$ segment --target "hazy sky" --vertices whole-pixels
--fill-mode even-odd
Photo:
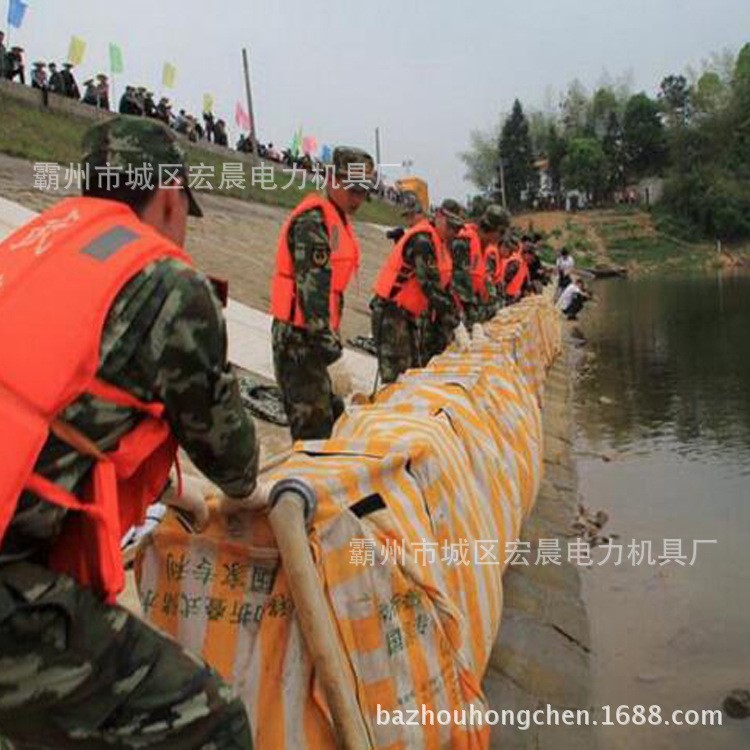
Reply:
[[[71,33],[84,38],[89,46],[78,77],[108,69],[108,42],[121,44],[126,71],[117,81],[151,86],[160,95],[163,63],[170,60],[178,69],[176,89],[166,92],[175,104],[199,114],[204,91],[214,94],[216,112],[230,123],[232,143],[238,133],[233,121],[236,101],[245,102],[240,48],[250,49],[255,113],[261,139],[285,147],[298,125],[322,143],[360,145],[374,151],[374,128],[380,125],[383,163],[413,160],[413,172],[428,180],[433,201],[449,195],[464,199],[471,190],[457,154],[467,146],[471,129],[490,129],[518,96],[526,106],[541,106],[549,89],[562,90],[577,76],[590,90],[606,71],[613,77],[631,71],[635,87],[654,94],[662,76],[699,63],[712,52],[750,42],[750,0],[494,0],[371,0],[307,0],[125,0],[31,0],[23,28],[12,32],[12,42],[24,45],[29,59],[65,60]],[[404,174],[401,168],[390,171],[396,177]]]

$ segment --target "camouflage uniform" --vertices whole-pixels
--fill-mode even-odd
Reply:
[[[430,237],[427,233],[419,232],[409,238],[404,248],[403,257],[406,275],[414,274],[429,304],[428,311],[418,320],[394,303],[377,296],[370,303],[372,314],[372,333],[378,352],[380,380],[384,383],[394,382],[400,374],[411,367],[424,366],[431,357],[443,351],[452,338],[452,332],[460,319],[451,290],[442,287],[437,264],[437,256]]]
[[[467,329],[471,330],[472,325],[479,321],[481,303],[475,294],[473,288],[471,275],[470,240],[465,237],[457,237],[451,245],[451,252],[453,263],[452,286],[463,308],[463,319]]]
[[[311,209],[296,217],[289,226],[287,240],[294,267],[296,291],[296,303],[300,308],[305,322],[303,328],[275,318],[272,325],[272,345],[275,377],[283,396],[284,404],[293,440],[329,438],[335,422],[344,410],[343,400],[334,394],[327,368],[342,356],[343,350],[339,332],[331,328],[329,303],[332,274],[330,242],[322,211],[318,209]],[[335,175],[345,183],[349,165],[365,165],[368,179],[353,181],[369,190],[371,186],[370,177],[374,169],[374,162],[366,152],[353,148],[339,147],[334,150],[333,159]],[[340,211],[343,222],[350,219]]]
[[[329,294],[331,275],[329,240],[322,212],[318,209],[312,209],[299,216],[289,227],[288,245],[293,256],[297,291],[297,302],[301,307],[306,325],[304,329],[276,319],[272,323],[272,343],[275,377],[283,395],[284,405],[293,439],[320,439],[329,437],[334,423],[344,409],[343,401],[334,395],[327,367],[339,359],[343,352],[339,334],[331,329],[329,317]]]
[[[485,322],[492,319],[503,305],[502,296],[499,289],[492,280],[497,272],[496,259],[492,256],[486,256],[485,278],[486,290],[486,300],[480,304],[479,315],[479,322]],[[510,214],[498,204],[489,204],[479,221],[479,229],[483,232],[499,232],[498,247],[502,241],[502,235],[510,223]]]
[[[25,491],[0,547],[0,735],[26,746],[49,748],[96,748],[110,745],[125,748],[251,748],[251,735],[244,706],[213,671],[124,609],[103,604],[94,593],[46,567],[47,553],[68,512]],[[251,492],[257,479],[258,449],[253,423],[242,408],[237,382],[226,361],[226,328],[218,301],[205,277],[175,259],[152,262],[126,285],[116,298],[104,328],[98,377],[144,400],[162,401],[172,431],[196,465],[228,494],[242,498]],[[86,139],[91,167],[105,160],[112,164],[179,163],[183,157],[166,130],[148,121],[117,118],[92,129]],[[138,413],[84,394],[63,412],[62,419],[93,440],[101,451],[108,451],[139,421]],[[36,471],[78,495],[89,476],[91,460],[50,436],[37,461]]]

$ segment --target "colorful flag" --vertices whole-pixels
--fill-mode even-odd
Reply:
[[[122,53],[121,49],[118,44],[110,43],[109,45],[110,67],[111,74],[118,74],[123,73],[124,69]]]
[[[302,150],[305,155],[312,156],[317,150],[317,139],[313,136],[305,136],[302,141]]]
[[[330,163],[332,159],[332,150],[331,146],[326,144],[322,147],[321,152],[320,160],[324,163]]]
[[[175,66],[168,62],[164,64],[163,73],[163,85],[167,88],[174,88],[176,77],[177,71]]]
[[[8,26],[16,28],[21,28],[28,5],[20,0],[10,0],[8,8],[7,20]]]
[[[67,61],[73,65],[78,66],[82,64],[84,58],[86,47],[86,42],[82,39],[76,36],[71,36]]]
[[[289,148],[290,152],[293,157],[297,157],[300,155],[302,148],[302,127],[300,126],[294,134]]]
[[[214,99],[212,95],[208,93],[203,95],[203,112],[212,112],[214,104]]]
[[[235,116],[235,121],[238,126],[243,129],[249,131],[251,128],[251,121],[249,115],[238,101],[236,105]]]

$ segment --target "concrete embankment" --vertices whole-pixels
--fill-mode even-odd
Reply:
[[[575,516],[578,498],[577,477],[572,443],[573,421],[572,376],[569,361],[571,354],[569,344],[564,344],[563,350],[548,374],[543,405],[544,443],[544,477],[534,510],[523,527],[521,541],[529,543],[518,548],[529,565],[509,565],[504,578],[505,597],[501,628],[491,655],[484,685],[490,707],[495,710],[546,709],[548,703],[560,713],[566,709],[589,709],[591,705],[590,631],[588,617],[582,601],[580,571],[576,565],[567,561],[568,530]],[[509,727],[495,727],[490,747],[505,750],[563,750],[567,749],[586,750],[596,747],[593,727],[564,726],[531,726],[526,730]],[[544,547],[555,547],[545,540],[559,540],[560,564],[537,564],[539,539],[546,541]]]

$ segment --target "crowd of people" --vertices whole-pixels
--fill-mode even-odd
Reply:
[[[144,86],[127,85],[116,107],[118,114],[146,117],[159,120],[192,142],[207,141],[226,148],[231,148],[226,120],[217,117],[212,111],[205,111],[200,118],[180,108],[176,113],[169,98],[163,95],[157,100],[154,92]],[[75,66],[69,62],[61,63],[37,61],[32,64],[30,86],[41,91],[43,103],[47,106],[50,93],[75,100],[108,111],[112,109],[110,79],[105,73],[99,73],[83,82],[82,94],[73,72]],[[241,153],[257,153],[259,157],[276,163],[285,168],[310,172],[323,171],[321,160],[312,154],[296,153],[292,147],[281,149],[275,147],[273,142],[261,143],[248,134],[241,132],[234,149]],[[4,45],[4,34],[0,30],[0,78],[26,85],[25,49],[15,45],[8,51]],[[379,180],[374,193],[381,199],[400,206],[404,199],[404,192]]]

